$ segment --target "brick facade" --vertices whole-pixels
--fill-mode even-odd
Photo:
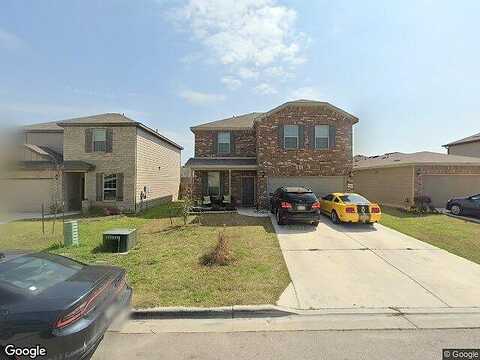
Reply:
[[[215,138],[219,131],[195,131],[195,157],[256,157],[256,141],[255,132],[252,130],[234,130],[236,131],[228,131],[233,134],[233,142],[234,140],[233,151],[229,154],[218,154],[215,148]]]
[[[232,196],[241,198],[241,177],[246,175],[255,176],[256,200],[261,207],[266,207],[268,198],[267,189],[268,176],[344,176],[351,181],[351,175],[353,162],[352,145],[352,127],[355,122],[352,117],[328,104],[303,104],[296,102],[285,106],[256,119],[252,130],[244,131],[236,130],[232,132],[235,143],[233,153],[226,155],[218,155],[215,147],[217,132],[229,130],[195,130],[195,158],[234,157],[257,157],[258,171],[232,172]],[[299,149],[291,150],[284,149],[279,140],[279,131],[280,125],[296,125],[303,126],[304,132],[303,146]],[[327,149],[316,149],[312,146],[309,134],[316,125],[330,125],[335,127],[335,147]],[[198,197],[202,196],[201,181],[201,171],[196,171],[193,180],[193,194]]]

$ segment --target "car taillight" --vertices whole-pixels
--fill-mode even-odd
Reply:
[[[100,299],[100,295],[112,284],[112,281],[108,281],[103,285],[86,298],[87,299],[77,306],[71,311],[65,315],[61,316],[57,321],[54,326],[55,328],[60,329],[70,325],[76,322],[89,313],[95,306]]]
[[[347,212],[345,213],[355,213],[356,211],[354,207],[346,207],[345,211]]]
[[[311,208],[314,209],[320,209],[321,207],[320,203],[318,202],[316,202],[312,204]]]
[[[281,202],[281,208],[287,209],[291,209],[292,208],[292,204],[288,202]]]
[[[380,213],[380,211],[381,211],[379,207],[372,207],[371,210],[372,213]]]

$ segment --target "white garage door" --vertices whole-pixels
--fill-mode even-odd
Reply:
[[[453,197],[461,197],[480,193],[480,175],[427,175],[423,176],[424,194],[428,196],[432,199],[432,206],[439,208],[444,208],[448,200]]]
[[[42,204],[43,202],[47,212],[51,202],[53,185],[54,179],[9,179],[7,180],[0,180],[0,192],[2,196],[2,209],[11,212],[33,212],[40,213]]]
[[[269,177],[267,189],[269,194],[273,192],[280,187],[285,186],[297,186],[306,187],[312,190],[319,198],[331,192],[343,192],[346,188],[346,178],[342,176],[306,176],[302,177]]]

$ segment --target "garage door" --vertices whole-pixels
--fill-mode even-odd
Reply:
[[[310,188],[319,198],[331,192],[340,192],[345,191],[346,185],[346,178],[342,176],[307,176],[303,177],[269,177],[267,189],[270,194],[280,187],[285,186],[300,186]]]
[[[2,205],[3,209],[12,212],[41,212],[42,203],[44,203],[46,211],[48,209],[52,200],[53,179],[10,179],[6,180],[0,180],[0,192],[4,201]]]
[[[432,199],[432,203],[434,207],[444,208],[448,200],[453,197],[472,195],[480,193],[480,175],[428,175],[423,177],[424,189],[424,194],[428,196]]]

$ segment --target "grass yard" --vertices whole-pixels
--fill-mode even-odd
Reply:
[[[480,224],[470,222],[440,214],[417,215],[408,213],[397,209],[388,208],[384,208],[383,211],[381,224],[389,227],[418,239],[480,264]]]
[[[180,203],[154,208],[136,216],[124,216],[85,218],[79,220],[81,246],[69,248],[59,246],[62,240],[62,223],[57,221],[55,235],[52,235],[52,220],[46,223],[46,232],[47,236],[43,237],[41,221],[21,221],[0,225],[0,249],[27,249],[44,250],[71,257],[90,264],[110,264],[120,266],[127,270],[129,282],[134,289],[133,306],[139,308],[158,306],[212,306],[275,303],[290,281],[288,273],[272,226],[268,218],[258,218],[229,214],[202,215],[190,218],[189,223],[185,226],[181,217],[169,218],[170,214],[179,213]],[[118,227],[137,228],[138,232],[137,246],[126,255],[119,255],[102,252],[102,231]],[[233,261],[230,265],[207,267],[199,264],[199,258],[213,248],[217,242],[217,235],[223,225],[232,250]],[[172,211],[171,206],[177,209]]]

